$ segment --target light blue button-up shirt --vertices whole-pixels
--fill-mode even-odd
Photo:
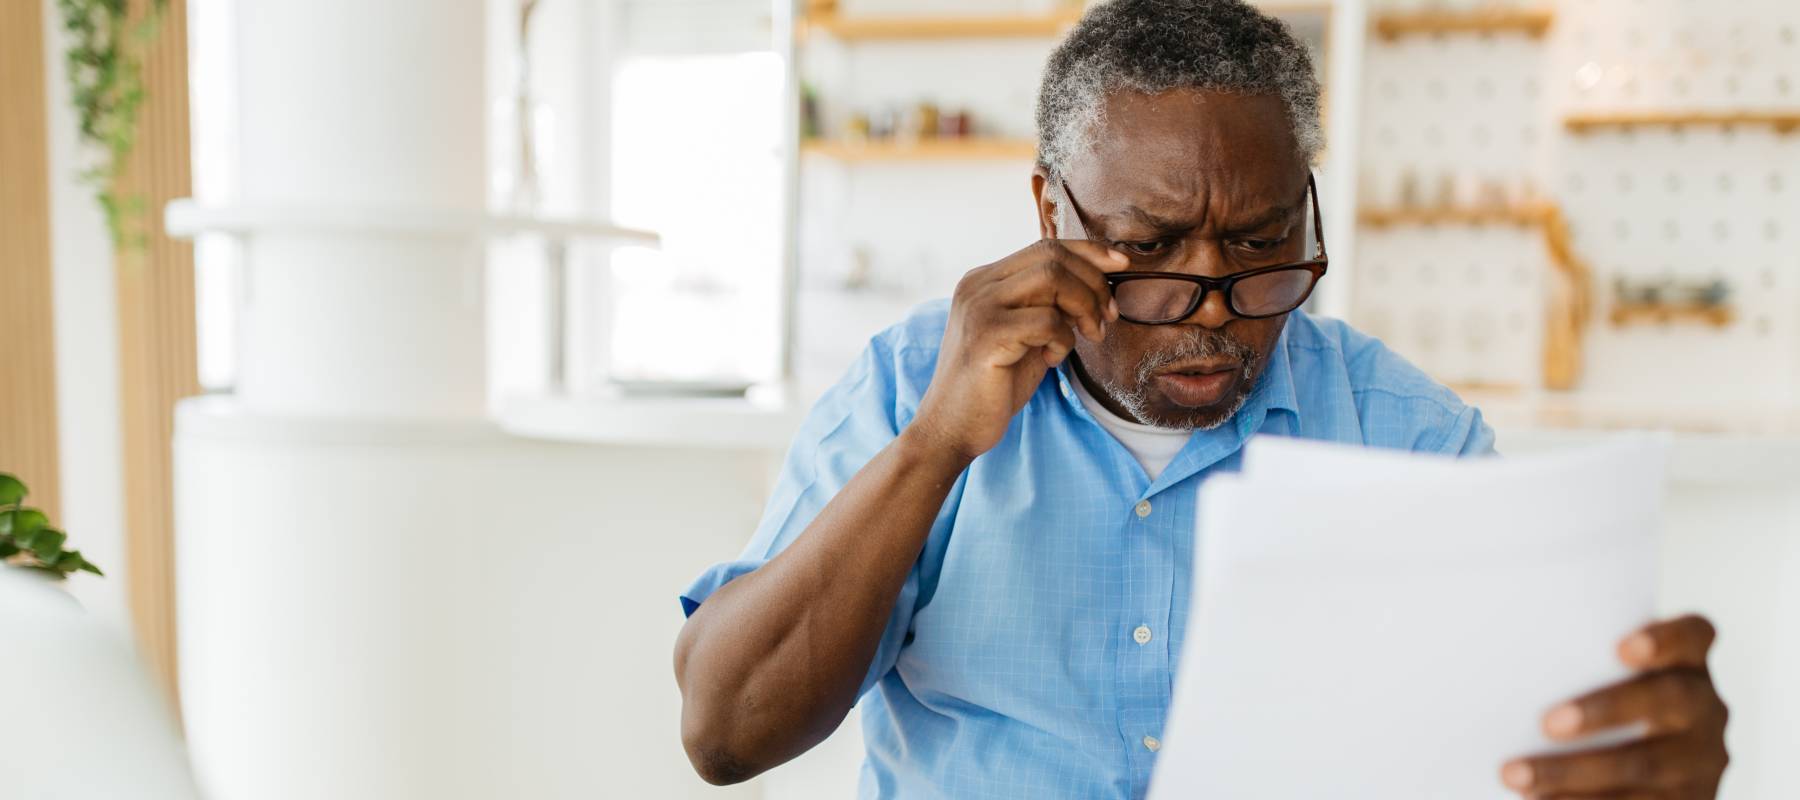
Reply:
[[[1136,798],[1145,795],[1168,711],[1192,590],[1197,487],[1212,473],[1237,470],[1243,446],[1252,435],[1293,436],[1423,452],[1466,455],[1492,453],[1494,435],[1478,413],[1381,344],[1341,323],[1294,313],[1252,395],[1237,416],[1216,430],[1197,432],[1155,482],[1080,403],[1067,368],[1050,372],[995,448],[974,461],[954,486],[900,595],[864,684],[861,705],[867,754],[860,782],[864,798]],[[726,582],[757,568],[795,540],[853,475],[913,419],[934,369],[947,319],[948,303],[928,304],[872,340],[862,357],[816,405],[795,439],[760,526],[741,558],[708,569],[681,597],[689,614]]]

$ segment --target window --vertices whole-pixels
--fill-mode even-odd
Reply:
[[[627,55],[619,65],[613,85],[610,188],[614,218],[623,225],[660,231],[665,241],[660,251],[636,248],[619,249],[613,260],[613,376],[624,381],[750,383],[776,377],[780,347],[779,311],[784,228],[784,61],[776,52]]]

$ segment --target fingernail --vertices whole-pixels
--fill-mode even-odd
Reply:
[[[1120,311],[1116,299],[1110,299],[1108,309],[1112,319],[1117,320],[1120,316]]]
[[[1555,737],[1571,737],[1579,732],[1583,718],[1583,713],[1579,707],[1571,703],[1561,705],[1551,710],[1546,716],[1544,722],[1546,732]]]
[[[1654,639],[1648,633],[1640,632],[1632,635],[1626,639],[1621,648],[1623,655],[1631,662],[1637,664],[1647,663],[1655,656],[1656,648]]]
[[[1527,763],[1522,761],[1506,764],[1502,771],[1502,780],[1510,788],[1517,790],[1524,790],[1531,787],[1534,776],[1533,768]]]
[[[1122,252],[1116,250],[1111,250],[1109,256],[1113,262],[1124,264],[1128,261],[1128,256]]]

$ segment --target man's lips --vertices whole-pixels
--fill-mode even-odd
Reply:
[[[1163,367],[1155,371],[1154,375],[1177,374],[1204,375],[1239,370],[1243,366],[1241,362],[1230,359],[1197,359],[1177,362]]]
[[[1213,406],[1223,401],[1235,387],[1242,374],[1242,364],[1237,362],[1210,361],[1206,362],[1189,362],[1172,365],[1156,372],[1152,380],[1167,398],[1183,407],[1198,408]]]

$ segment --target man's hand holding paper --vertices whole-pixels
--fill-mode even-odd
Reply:
[[[1544,734],[1557,741],[1578,743],[1596,734],[1628,726],[1641,726],[1645,738],[1607,747],[1519,759],[1506,764],[1501,775],[1507,786],[1533,797],[1650,797],[1677,800],[1715,797],[1722,773],[1729,761],[1723,738],[1728,711],[1712,684],[1706,662],[1715,634],[1708,620],[1692,615],[1647,626],[1619,642],[1618,658],[1637,673],[1631,678],[1556,706],[1543,717]]]

